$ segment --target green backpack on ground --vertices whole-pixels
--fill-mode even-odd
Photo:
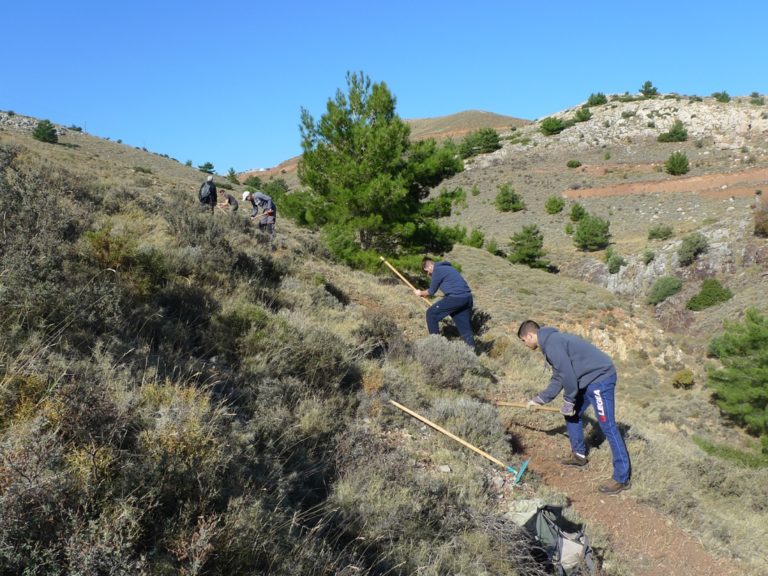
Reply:
[[[581,527],[572,524],[562,517],[559,508],[545,505],[539,508],[534,517],[525,525],[534,537],[540,550],[547,558],[557,576],[593,576],[598,574],[594,553],[588,538]],[[565,531],[571,528],[575,531]]]

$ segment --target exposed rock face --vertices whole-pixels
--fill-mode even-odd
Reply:
[[[9,130],[19,132],[32,132],[36,127],[39,121],[37,119],[12,113],[0,111],[0,129],[5,130]],[[59,125],[54,124],[58,136],[66,135],[67,129]]]

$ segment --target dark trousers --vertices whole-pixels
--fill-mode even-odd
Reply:
[[[464,296],[454,296],[448,295],[443,298],[428,308],[426,312],[426,319],[428,330],[430,334],[439,334],[439,322],[447,316],[451,316],[461,337],[465,343],[474,349],[475,344],[472,332],[471,324],[471,320],[473,305],[473,299],[471,294]]]

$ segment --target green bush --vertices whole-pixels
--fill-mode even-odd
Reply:
[[[581,166],[582,165],[580,161],[578,160],[573,159],[568,161],[567,160],[566,166],[569,168],[577,168]]]
[[[516,212],[524,209],[525,205],[520,196],[507,184],[498,185],[498,193],[493,203],[500,212]]]
[[[588,107],[589,106],[583,106],[577,110],[574,116],[575,122],[584,122],[589,120],[592,118],[592,114]]]
[[[477,248],[482,248],[485,241],[485,237],[483,232],[478,229],[474,229],[464,241],[463,244]]]
[[[642,95],[646,98],[652,98],[658,94],[657,88],[653,86],[652,81],[645,81],[643,85],[641,86],[640,91]]]
[[[758,207],[754,212],[753,216],[754,224],[754,235],[759,237],[768,238],[768,207]]]
[[[768,413],[765,408],[768,403],[768,387],[765,375],[768,370],[768,320],[754,308],[749,308],[741,321],[726,322],[723,334],[712,339],[709,346],[709,354],[719,359],[720,365],[709,367],[707,385],[715,391],[714,399],[719,408],[738,424],[745,427],[749,433],[765,438],[768,434]],[[768,443],[764,443],[763,452],[768,453]]]
[[[609,245],[611,235],[609,231],[610,225],[608,221],[599,217],[587,214],[578,223],[573,237],[574,243],[579,249],[587,251],[594,251],[602,249]]]
[[[730,102],[731,98],[727,92],[725,91],[721,91],[723,92],[716,92],[712,93],[712,97],[716,99],[715,100],[719,102],[724,103]]]
[[[642,256],[642,260],[645,265],[647,265],[655,259],[655,254],[652,250],[648,249],[647,249],[643,252]]]
[[[52,123],[48,120],[40,120],[38,123],[32,133],[33,138],[39,141],[47,143],[58,143],[58,137],[56,129]]]
[[[584,218],[587,214],[586,209],[579,203],[577,202],[572,205],[570,212],[570,220],[573,222],[578,222]]]
[[[540,130],[543,134],[548,136],[557,134],[563,131],[567,126],[561,119],[553,117],[548,117],[541,121]]]
[[[655,305],[665,300],[669,297],[679,292],[682,288],[683,283],[679,278],[670,276],[665,276],[657,279],[652,286],[646,298],[646,302],[651,305]]]
[[[650,228],[648,232],[648,240],[666,240],[672,237],[674,234],[672,227],[669,225],[663,224],[659,224]]]
[[[668,173],[672,175],[681,175],[687,173],[689,170],[689,161],[687,157],[684,153],[678,151],[671,154],[665,163],[665,168]]]
[[[605,255],[605,261],[607,265],[610,274],[614,274],[618,273],[621,267],[627,264],[626,260],[618,253],[612,248],[607,248]]]
[[[603,93],[600,92],[596,93],[591,93],[587,101],[587,106],[597,106],[606,104],[608,101],[606,95]]]
[[[677,119],[674,122],[669,131],[659,135],[657,139],[660,142],[682,142],[687,140],[688,134],[681,120]]]
[[[694,373],[689,368],[685,368],[675,373],[672,378],[672,384],[674,388],[691,389],[695,383]]]
[[[459,152],[462,158],[468,158],[476,155],[495,151],[501,147],[498,134],[494,128],[482,128],[467,134],[459,146]]]
[[[684,237],[678,252],[679,262],[681,266],[687,266],[693,263],[699,255],[707,252],[708,248],[708,243],[705,237],[700,232],[695,232]]]
[[[543,245],[543,236],[536,225],[532,225],[524,226],[521,232],[514,234],[511,238],[509,246],[510,250],[508,256],[510,262],[518,264],[524,264],[532,268],[547,268],[549,265],[549,261],[543,258],[544,254]]]
[[[751,93],[750,102],[753,105],[759,106],[763,106],[765,103],[765,98],[758,93],[756,92]]]
[[[732,298],[733,294],[730,290],[722,286],[718,280],[713,278],[707,278],[702,283],[699,293],[691,298],[686,305],[687,310],[699,311],[726,301]]]
[[[545,202],[544,206],[545,210],[548,214],[553,215],[562,212],[565,205],[565,201],[562,197],[558,196],[550,196]]]
[[[564,228],[564,231],[566,235],[571,236],[574,232],[574,227],[572,222],[567,222]]]

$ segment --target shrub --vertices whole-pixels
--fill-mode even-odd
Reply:
[[[524,209],[525,205],[519,195],[507,184],[502,184],[498,186],[498,192],[494,202],[497,209],[502,212],[516,212]]]
[[[647,249],[643,252],[642,256],[642,260],[645,265],[647,265],[655,259],[655,254],[652,250],[648,249]]]
[[[578,160],[573,159],[568,161],[567,160],[566,166],[569,168],[577,168],[581,166],[582,165],[580,161]]]
[[[48,120],[39,121],[32,133],[33,138],[39,141],[47,143],[58,143],[58,137],[57,132],[53,124]]]
[[[765,238],[768,237],[768,207],[760,207],[755,210],[753,215],[754,221],[754,235]]]
[[[651,305],[655,305],[665,300],[669,297],[679,292],[682,288],[683,283],[679,278],[670,276],[665,276],[657,279],[652,286],[646,298],[646,302]]]
[[[678,252],[679,262],[681,266],[687,266],[693,263],[700,254],[705,253],[708,249],[708,243],[705,237],[700,232],[695,232],[684,237]]]
[[[497,240],[492,238],[486,244],[486,250],[490,253],[496,255],[497,255],[499,251],[498,244]]]
[[[545,210],[548,214],[553,215],[562,212],[565,205],[565,201],[562,197],[558,196],[550,196],[545,202],[544,206]]]
[[[592,118],[592,114],[588,107],[589,106],[584,106],[579,109],[575,112],[574,118],[575,122],[584,122],[589,120]]]
[[[524,264],[532,268],[547,268],[549,265],[549,261],[543,259],[544,254],[543,245],[543,236],[536,225],[532,224],[524,227],[521,232],[514,234],[511,238],[508,258],[511,263]]]
[[[587,101],[587,106],[597,106],[602,105],[607,103],[607,96],[603,93],[600,92],[596,93],[591,93]]]
[[[669,131],[659,135],[657,139],[660,142],[679,142],[686,141],[688,137],[688,134],[681,120],[677,119],[674,122]]]
[[[726,301],[732,298],[733,294],[730,290],[722,286],[718,280],[713,278],[707,278],[702,283],[699,293],[691,298],[686,305],[687,310],[699,311]]]
[[[753,92],[750,98],[750,103],[757,106],[763,106],[765,103],[765,98],[757,93]]]
[[[493,152],[501,147],[498,134],[494,128],[482,128],[468,133],[459,146],[459,152],[462,158],[467,158],[479,154]]]
[[[707,386],[715,390],[714,398],[719,408],[738,424],[745,427],[752,434],[764,437],[768,436],[768,415],[765,409],[768,398],[765,375],[768,368],[768,320],[754,308],[748,308],[742,321],[726,322],[724,333],[712,339],[709,346],[709,353],[720,360],[720,366],[713,366],[708,369]],[[768,453],[768,442],[763,442],[763,451]]]
[[[479,359],[471,349],[462,341],[456,340],[450,341],[438,335],[431,335],[420,340],[415,343],[414,352],[417,360],[423,369],[426,381],[431,385],[438,388],[448,388],[461,389],[463,380],[466,374],[473,372],[479,373],[483,371]]]
[[[611,248],[607,248],[605,255],[605,261],[607,265],[610,274],[614,274],[618,273],[621,267],[627,264],[625,259]]]
[[[691,369],[685,368],[675,373],[672,378],[672,384],[674,388],[691,389],[695,383],[694,375]]]
[[[665,163],[665,168],[668,173],[672,175],[681,175],[687,173],[689,170],[689,161],[687,157],[684,153],[678,151],[671,154]]]
[[[561,119],[553,117],[548,117],[541,121],[540,130],[543,134],[548,136],[557,134],[563,131],[567,126]]]
[[[580,203],[576,202],[572,206],[570,213],[570,220],[573,222],[577,222],[583,219],[587,214],[586,210]]]
[[[672,237],[674,233],[672,227],[669,225],[663,224],[659,224],[650,228],[648,232],[648,240],[666,240]]]
[[[463,242],[466,245],[477,248],[482,248],[485,240],[484,233],[478,229],[474,229]]]
[[[712,97],[717,101],[722,103],[726,103],[730,101],[731,99],[729,95],[726,91],[721,91],[723,92],[716,92],[712,93]]]
[[[574,232],[574,228],[573,223],[569,222],[567,222],[564,228],[564,231],[566,235],[571,236]]]
[[[657,88],[653,86],[652,81],[645,81],[640,90],[643,96],[647,98],[652,98],[658,94]]]
[[[587,251],[593,251],[605,248],[610,242],[609,222],[599,217],[588,214],[578,222],[573,238],[575,244],[579,249]]]

